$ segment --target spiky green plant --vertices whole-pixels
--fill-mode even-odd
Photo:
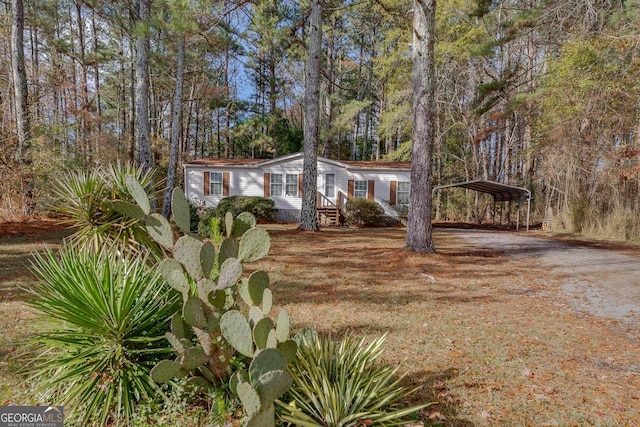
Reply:
[[[180,297],[164,284],[158,273],[147,268],[145,257],[118,256],[114,250],[106,250],[96,253],[89,249],[76,249],[67,246],[57,258],[51,250],[34,257],[32,268],[38,281],[31,291],[35,297],[31,304],[41,315],[44,330],[37,337],[36,355],[29,367],[32,382],[55,403],[69,407],[69,412],[77,417],[80,425],[125,425],[133,415],[136,402],[154,399],[162,390],[150,377],[150,370],[160,360],[173,353],[164,336],[171,316],[180,307]]]
[[[357,341],[349,334],[339,343],[330,337],[322,336],[308,332],[297,337],[298,345],[298,356],[288,368],[294,381],[289,393],[289,402],[275,401],[282,409],[281,418],[291,425],[303,427],[342,427],[367,425],[376,426],[397,426],[415,422],[407,417],[430,404],[407,407],[403,403],[414,391],[401,386],[402,376],[396,376],[398,367],[393,368],[376,362],[381,354],[385,336],[378,338],[366,345],[364,337]]]
[[[144,172],[131,164],[110,164],[105,168],[96,168],[92,170],[69,172],[62,175],[52,184],[52,192],[55,201],[49,208],[63,216],[62,220],[76,230],[70,237],[70,242],[76,246],[88,246],[96,251],[105,246],[111,246],[123,251],[131,251],[138,252],[147,247],[155,254],[161,254],[161,248],[148,234],[143,221],[145,212],[123,212],[122,201],[133,202],[135,198],[129,193],[126,183],[126,176],[133,176],[145,190],[146,201],[155,198],[154,181],[152,174]]]
[[[251,213],[241,213],[235,219],[230,212],[225,215],[226,237],[217,248],[211,241],[204,241],[190,234],[191,222],[189,203],[181,188],[174,189],[172,196],[173,223],[183,235],[177,239],[171,223],[160,215],[151,212],[141,184],[133,176],[127,176],[126,185],[136,204],[120,201],[121,211],[132,213],[142,212],[149,235],[167,250],[167,257],[157,266],[167,283],[182,295],[184,303],[182,310],[171,318],[171,330],[165,335],[177,354],[173,360],[162,360],[151,370],[151,376],[158,384],[189,376],[186,384],[189,388],[204,389],[228,379],[231,370],[234,351],[247,358],[248,368],[235,371],[229,380],[229,387],[242,403],[246,427],[274,427],[274,400],[289,390],[292,380],[286,369],[287,364],[295,357],[297,345],[290,337],[290,320],[284,309],[279,312],[276,322],[269,316],[273,307],[273,295],[269,287],[269,277],[265,271],[256,271],[243,278],[244,264],[259,260],[267,255],[270,247],[270,239],[267,231],[256,226],[256,219]]]

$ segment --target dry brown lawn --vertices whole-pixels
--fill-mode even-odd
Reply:
[[[538,279],[541,272],[528,262],[514,262],[489,249],[468,247],[449,233],[436,228],[435,238],[438,254],[422,255],[402,250],[405,229],[330,229],[317,233],[303,233],[277,226],[270,230],[273,240],[270,256],[259,266],[269,271],[277,304],[287,309],[298,327],[313,325],[338,337],[348,331],[373,336],[387,333],[385,358],[391,364],[401,364],[411,384],[421,387],[420,398],[439,402],[425,414],[430,419],[451,426],[491,425],[524,426],[640,425],[640,349],[638,336],[616,322],[572,313],[560,301],[556,289],[544,287]]]
[[[405,229],[326,229],[318,233],[297,232],[292,226],[268,226],[272,239],[272,248],[269,256],[252,267],[265,269],[270,275],[277,308],[284,308],[290,313],[296,328],[313,325],[322,331],[338,337],[350,331],[372,337],[387,333],[384,361],[401,365],[401,370],[408,373],[407,382],[420,388],[415,400],[438,402],[426,411],[425,418],[449,426],[584,426],[640,426],[640,342],[636,331],[614,321],[572,313],[562,301],[558,291],[537,280],[541,273],[527,261],[513,261],[490,249],[469,247],[452,234],[440,229],[434,230],[438,254],[422,255],[402,250]],[[55,244],[64,233],[49,227],[17,230],[15,223],[10,234],[0,223],[0,403],[14,398],[22,386],[17,386],[12,356],[24,338],[31,334],[24,296],[18,288],[29,282],[24,267],[29,252],[48,244]],[[19,392],[28,395],[28,389]]]

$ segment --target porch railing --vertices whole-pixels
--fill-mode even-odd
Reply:
[[[321,209],[327,209],[327,208],[336,210],[336,225],[342,225],[344,222],[344,215],[346,204],[348,197],[340,191],[337,194],[336,202],[335,203],[325,195],[318,190],[316,197],[316,208]]]

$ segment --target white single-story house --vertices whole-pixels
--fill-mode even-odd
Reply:
[[[269,197],[275,201],[276,220],[294,222],[298,222],[301,208],[303,170],[303,153],[297,153],[272,159],[235,159],[211,158],[196,160],[184,164],[185,193],[188,199],[199,201],[209,207],[215,207],[223,197],[236,195]],[[318,157],[317,204],[320,219],[328,219],[331,210],[336,209],[338,213],[335,222],[339,222],[340,208],[350,198],[365,198],[373,200],[381,204],[388,216],[398,216],[398,207],[407,206],[409,198],[410,162],[369,161],[339,161]]]

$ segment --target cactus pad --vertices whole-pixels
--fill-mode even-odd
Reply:
[[[211,305],[221,310],[225,308],[227,301],[227,293],[223,290],[218,290],[214,293],[210,293],[208,296],[208,300]]]
[[[269,314],[271,312],[273,305],[273,299],[271,290],[268,288],[266,289],[265,289],[263,293],[262,304],[262,312],[265,316]]]
[[[215,248],[212,242],[206,240],[200,249],[200,262],[204,277],[210,277],[211,271],[215,263],[216,259],[216,255]]]
[[[272,329],[269,333],[268,337],[267,338],[266,348],[277,348],[278,341],[276,337],[276,333],[275,329]]]
[[[151,210],[148,196],[145,190],[135,177],[126,174],[125,179],[125,183],[130,194],[133,198],[142,211],[147,215],[149,214]]]
[[[229,387],[231,391],[235,394],[237,394],[236,388],[237,389],[238,382],[249,382],[249,380],[248,373],[244,370],[239,370],[234,373],[231,377],[229,381]]]
[[[240,381],[236,387],[236,392],[242,403],[246,414],[248,417],[252,417],[257,414],[260,410],[261,406],[260,398],[257,392],[252,385],[246,382]]]
[[[264,318],[264,316],[261,309],[260,308],[255,306],[251,306],[249,309],[249,317],[251,324],[251,325],[255,326],[260,320]]]
[[[111,204],[114,210],[126,217],[135,219],[144,223],[146,215],[140,207],[131,203],[124,201],[118,200],[114,200]]]
[[[226,233],[227,237],[231,237],[234,222],[232,213],[230,212],[226,212],[225,217],[225,225]]]
[[[223,263],[220,268],[220,272],[216,289],[225,289],[231,286],[235,285],[242,275],[243,271],[243,267],[239,260],[232,258],[228,258]]]
[[[294,340],[290,339],[283,342],[278,343],[277,348],[284,357],[287,364],[291,363],[296,359],[298,345]]]
[[[290,319],[288,314],[285,310],[281,310],[278,315],[277,320],[276,332],[276,336],[279,342],[283,342],[289,339],[290,333]]]
[[[182,318],[179,313],[175,313],[171,319],[171,331],[178,339],[185,338],[187,333],[187,326]]]
[[[181,339],[171,332],[167,332],[166,331],[165,336],[167,340],[177,352],[181,354],[185,352],[186,351],[186,347],[184,345],[181,341]]]
[[[249,369],[249,377],[252,383],[256,384],[261,376],[268,372],[272,371],[285,370],[286,368],[286,362],[284,358],[277,349],[268,349],[268,348],[259,351],[251,363]]]
[[[256,323],[253,329],[253,339],[258,349],[263,349],[267,347],[267,344],[270,333],[274,328],[274,323],[270,318],[266,317]]]
[[[191,377],[185,382],[184,387],[188,390],[198,391],[199,389],[206,388],[210,386],[210,381],[202,377],[201,377],[193,376],[195,377]]]
[[[207,321],[207,328],[209,332],[219,333],[220,331],[220,323],[221,315],[218,311],[214,311],[210,313],[210,314]]]
[[[183,307],[183,316],[184,320],[188,325],[202,329],[205,329],[207,324],[206,319],[203,308],[202,301],[198,298],[194,297],[190,297],[185,303]]]
[[[269,287],[269,278],[268,274],[264,271],[258,270],[251,274],[249,278],[248,287],[249,294],[253,305],[260,305],[262,302],[264,290]]]
[[[196,347],[192,347],[187,349],[181,359],[182,368],[191,371],[204,364],[208,361],[208,357],[205,353],[202,348]]]
[[[169,279],[167,281],[173,288],[182,293],[184,298],[188,298],[190,287],[188,280],[184,273],[180,270],[172,270],[169,275]]]
[[[232,231],[233,236],[238,237],[242,236],[246,231],[256,226],[256,220],[253,214],[246,212],[241,212],[235,219],[233,227],[233,233]]]
[[[261,403],[263,407],[270,405],[279,397],[286,393],[293,383],[292,377],[284,370],[275,370],[264,374],[257,380],[256,388],[261,399]]]
[[[199,342],[202,347],[202,349],[207,356],[210,356],[213,352],[213,343],[211,335],[208,330],[198,328],[194,328],[194,332]]]
[[[209,303],[209,299],[208,297],[211,292],[215,290],[215,281],[208,279],[204,278],[197,281],[196,287],[198,292],[198,296],[205,302]]]
[[[171,286],[175,289],[181,292],[188,292],[189,288],[188,280],[187,279],[183,272],[182,265],[174,259],[169,258],[164,260],[160,263],[158,267],[162,276],[165,280]],[[180,273],[175,275],[174,276],[174,272]]]
[[[169,222],[160,214],[154,213],[145,217],[145,223],[148,234],[157,242],[165,248],[170,249],[173,247],[174,242],[173,231]]]
[[[222,335],[232,347],[242,354],[248,357],[252,357],[254,350],[251,327],[245,317],[238,310],[230,310],[223,314],[220,321],[220,326]]]
[[[275,426],[274,418],[275,416],[275,409],[273,404],[260,410],[259,412],[249,419],[244,427],[271,427]]]
[[[156,382],[161,384],[167,382],[176,377],[180,375],[182,370],[181,366],[178,362],[169,360],[163,360],[158,363],[150,372],[151,378]]]
[[[241,262],[252,262],[262,258],[268,254],[270,247],[270,238],[268,232],[261,228],[252,228],[244,233],[239,244],[238,257]]]
[[[189,203],[184,194],[183,190],[180,188],[174,188],[171,200],[171,207],[173,218],[176,224],[181,231],[186,234],[190,234],[190,221],[191,219]]]
[[[200,261],[200,253],[203,242],[189,235],[184,235],[176,243],[174,249],[174,258],[184,266],[188,274],[195,280],[197,280],[203,277],[203,273]]]
[[[231,258],[237,258],[238,256],[239,242],[232,238],[225,238],[222,243],[219,250],[218,262],[220,266],[226,259]]]

